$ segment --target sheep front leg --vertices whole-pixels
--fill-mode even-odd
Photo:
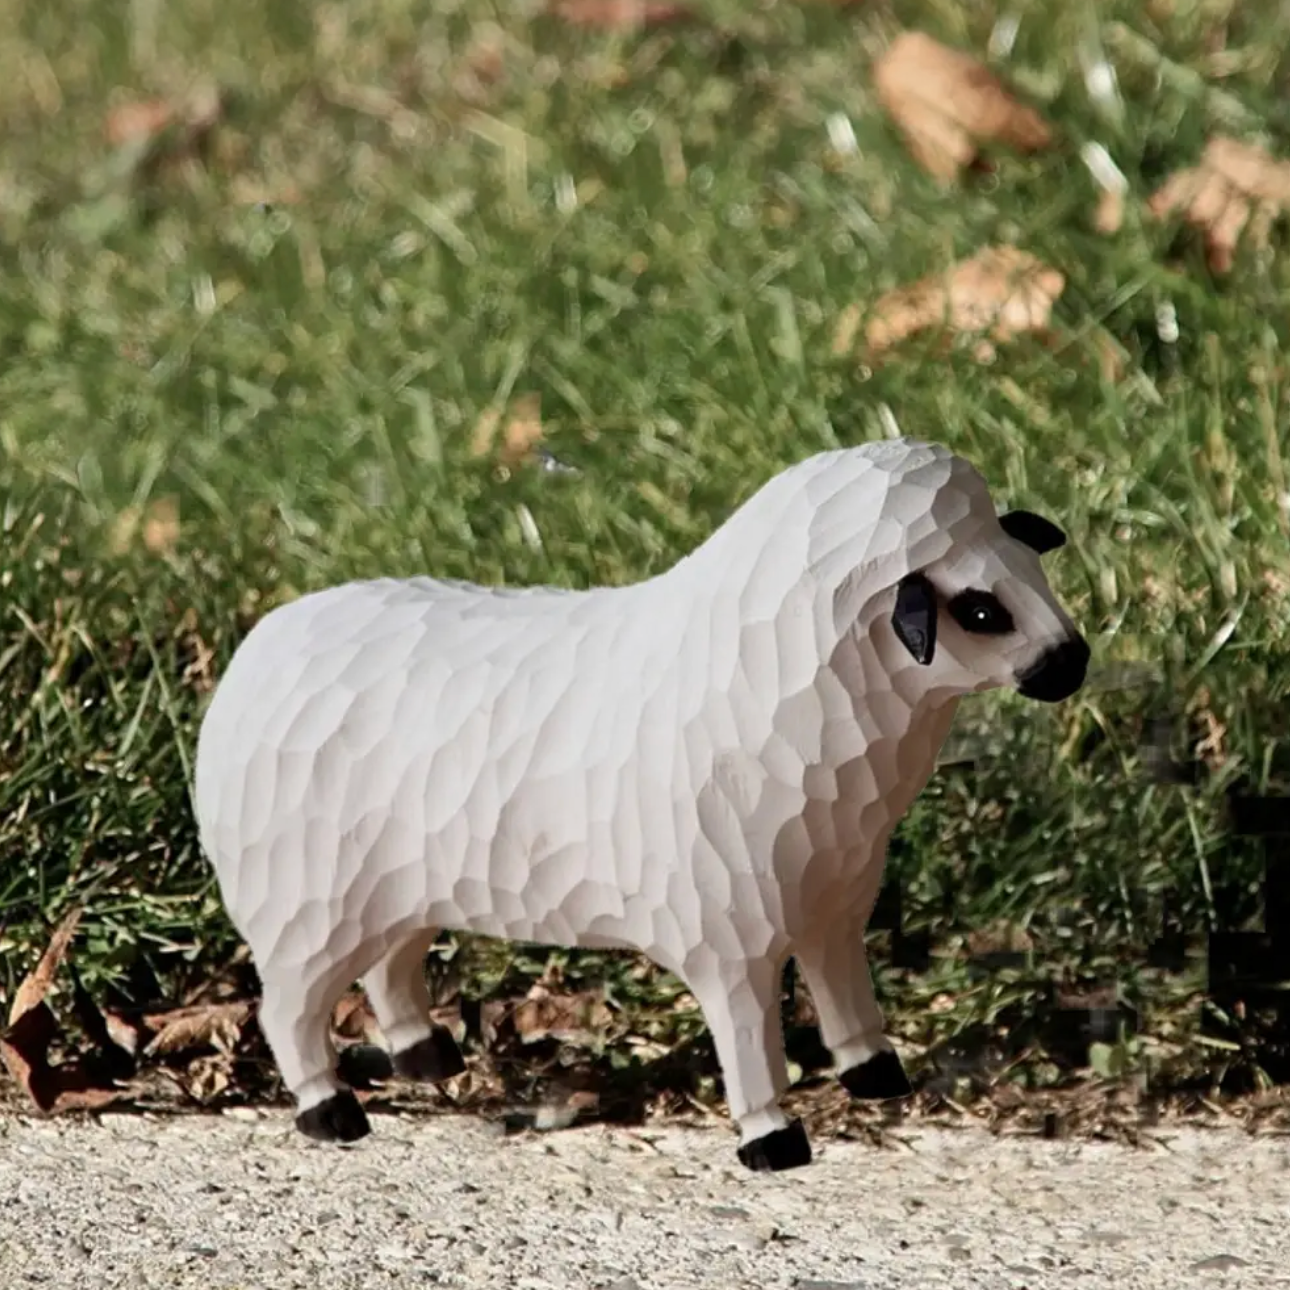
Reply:
[[[742,963],[724,962],[717,968],[692,975],[687,982],[698,1001],[711,1034],[722,1073],[728,1110],[740,1133],[739,1161],[755,1171],[778,1171],[806,1165],[812,1158],[811,1148],[800,1119],[789,1122],[778,1103],[789,1084],[779,1011],[780,962],[760,960]]]
[[[357,964],[346,962],[317,979],[302,979],[299,971],[281,973],[261,967],[262,995],[258,1015],[261,1030],[297,1107],[296,1126],[305,1136],[321,1141],[354,1142],[371,1132],[367,1116],[353,1091],[336,1073],[337,1056],[329,1027],[335,1002],[357,974]]]
[[[913,1091],[898,1056],[884,1032],[884,1019],[876,1000],[864,937],[865,918],[839,917],[826,926],[813,929],[813,934],[795,947],[795,954],[818,1014],[821,1038],[832,1054],[843,1086],[857,1099],[884,1100],[907,1096]]]

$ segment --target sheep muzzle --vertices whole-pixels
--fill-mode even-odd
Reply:
[[[1047,650],[1037,662],[1017,675],[1018,691],[1025,697],[1048,703],[1058,702],[1071,696],[1083,686],[1091,653],[1089,646],[1082,636],[1074,636]]]

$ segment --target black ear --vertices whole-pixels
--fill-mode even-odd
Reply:
[[[898,586],[892,621],[895,633],[915,660],[922,665],[928,665],[934,656],[937,624],[937,605],[935,589],[922,573],[913,573],[902,579]]]
[[[1012,537],[1030,547],[1041,555],[1065,545],[1066,535],[1057,525],[1039,515],[1023,510],[1015,510],[999,517],[1001,526]]]

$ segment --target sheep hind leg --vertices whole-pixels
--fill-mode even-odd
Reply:
[[[330,1030],[332,1007],[348,983],[340,972],[323,981],[302,984],[299,977],[262,975],[262,996],[258,1016],[260,1028],[297,1107],[296,1128],[307,1137],[320,1141],[353,1142],[366,1136],[372,1127],[353,1090],[336,1074],[337,1057]]]
[[[807,1165],[813,1159],[810,1143],[800,1119],[789,1121],[778,1104],[789,1083],[779,1013],[781,964],[767,960],[746,964],[742,980],[736,980],[727,963],[725,972],[701,975],[688,981],[710,1030],[721,1069],[729,1113],[738,1127],[741,1140],[737,1152],[739,1161],[752,1171],[780,1171]]]
[[[424,972],[425,959],[438,929],[424,929],[396,945],[364,977],[363,984],[390,1051],[388,1061],[390,1072],[406,1078],[438,1083],[460,1074],[465,1070],[465,1061],[449,1029],[430,1020],[432,1001]]]
[[[834,1057],[840,1083],[854,1098],[865,1100],[892,1100],[910,1095],[913,1091],[900,1059],[884,1032],[883,1018],[875,997],[862,923],[840,920],[825,933],[796,948],[796,956],[817,1011],[822,1039]]]

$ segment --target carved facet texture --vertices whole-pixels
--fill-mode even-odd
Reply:
[[[746,1143],[788,1128],[777,1103],[786,1081],[778,1014],[779,968],[796,952],[819,1008],[823,1037],[845,1070],[887,1049],[862,938],[879,884],[888,835],[930,775],[962,694],[1017,683],[1078,633],[1050,592],[1035,550],[1005,533],[983,480],[967,462],[934,445],[902,439],[820,454],[786,470],[757,491],[706,543],[663,575],[625,588],[499,590],[424,578],[356,582],[306,596],[268,614],[245,639],[221,681],[200,732],[196,769],[197,819],[231,919],[251,947],[265,988],[260,1021],[302,1111],[341,1090],[326,1028],[331,1003],[356,978],[370,980],[377,1017],[393,1048],[404,1050],[432,1033],[419,965],[432,930],[446,927],[522,941],[638,949],[689,984],[713,1032],[731,1112]],[[918,663],[892,628],[898,583],[913,572],[931,581],[939,608],[933,657]],[[1016,623],[1008,635],[973,635],[943,606],[968,588],[995,595]]]

